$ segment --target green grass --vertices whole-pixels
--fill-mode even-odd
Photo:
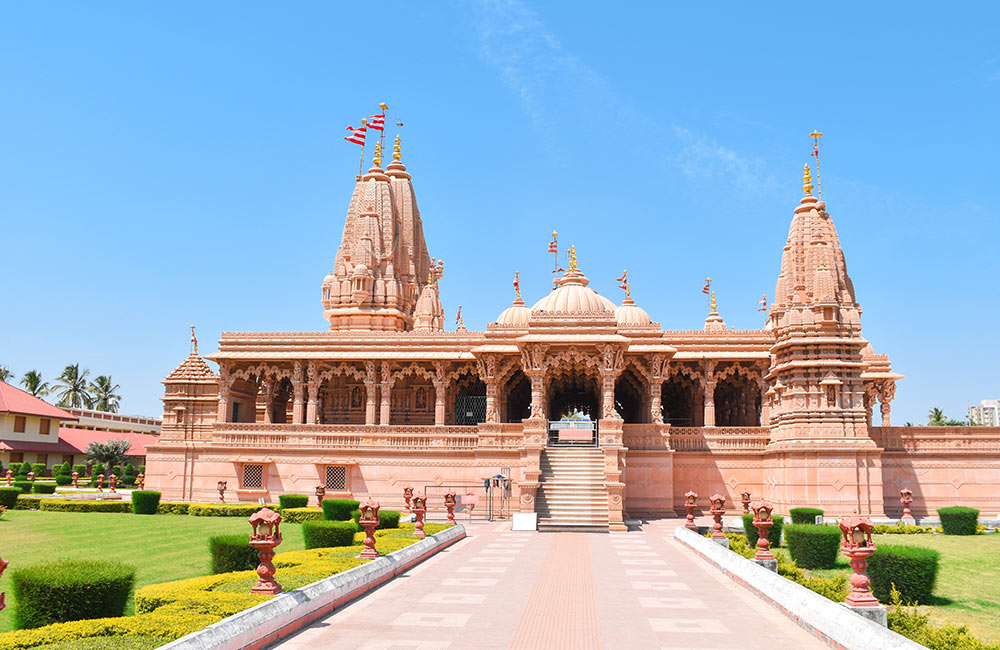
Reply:
[[[220,534],[249,533],[251,529],[244,517],[197,517],[173,515],[137,515],[113,513],[74,513],[9,510],[0,520],[0,556],[11,564],[0,580],[0,590],[7,593],[7,609],[0,611],[0,632],[11,630],[13,602],[10,586],[10,573],[18,568],[65,559],[104,559],[120,561],[137,567],[136,589],[152,584],[210,574],[209,537]],[[282,524],[283,542],[278,548],[279,552],[304,549],[300,524]],[[133,613],[131,603],[127,613]]]
[[[1000,642],[1000,534],[968,536],[924,535],[880,535],[875,537],[876,545],[881,542],[934,549],[941,553],[938,576],[934,588],[934,602],[920,609],[930,612],[932,624],[952,623],[968,625],[970,632],[984,642]],[[829,577],[837,573],[851,573],[846,557],[839,555],[835,569],[809,571],[809,575]],[[775,551],[788,557],[786,548]]]

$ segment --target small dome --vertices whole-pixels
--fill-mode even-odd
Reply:
[[[624,300],[623,304],[615,309],[615,316],[618,326],[650,325],[652,321],[650,317],[646,311],[640,307],[629,297]]]
[[[570,269],[564,276],[557,281],[559,286],[532,307],[531,312],[561,312],[600,313],[604,312],[613,313],[616,309],[616,305],[611,301],[588,287],[589,281],[579,269]]]
[[[329,272],[325,277],[323,281],[323,285],[331,285],[335,283],[336,279],[332,272]]]
[[[371,277],[368,267],[364,263],[360,263],[353,267],[352,277]]]
[[[531,315],[531,311],[519,297],[514,303],[503,311],[496,320],[497,325],[527,327]]]

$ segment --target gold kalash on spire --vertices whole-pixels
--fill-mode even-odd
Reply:
[[[811,196],[813,188],[810,170],[809,165],[805,163],[803,171],[803,190],[806,196]]]
[[[572,245],[567,251],[569,259],[569,269],[573,270],[577,269],[578,265],[577,260],[577,255],[575,245]]]
[[[375,152],[373,158],[373,163],[375,167],[381,167],[382,157],[382,145],[380,141],[376,143],[375,148]]]
[[[401,158],[401,140],[399,134],[397,134],[394,139],[393,152],[392,157],[395,162],[400,162]]]

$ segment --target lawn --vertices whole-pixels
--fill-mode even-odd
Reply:
[[[875,537],[876,543],[917,546],[934,549],[942,553],[934,591],[935,601],[923,609],[931,613],[931,622],[936,624],[951,623],[968,625],[970,632],[981,640],[987,642],[1000,642],[1000,534],[965,536],[929,535],[880,535]],[[840,572],[851,573],[846,557],[839,556],[836,569],[809,571],[811,575],[828,576]],[[779,551],[787,554],[787,549]]]
[[[9,510],[0,520],[0,556],[11,564],[0,580],[0,590],[7,593],[7,609],[0,611],[0,632],[10,631],[13,600],[10,585],[10,574],[16,569],[34,564],[64,559],[101,559],[117,560],[137,567],[136,588],[157,583],[210,574],[208,538],[216,534],[249,533],[251,528],[244,517],[197,517],[177,515],[160,515],[144,516],[114,513],[73,513]],[[304,549],[300,524],[283,524],[283,541],[278,552]]]

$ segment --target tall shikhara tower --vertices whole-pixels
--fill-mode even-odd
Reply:
[[[393,161],[383,171],[381,146],[377,145],[372,167],[357,182],[349,206],[340,246],[335,259],[334,270],[324,278],[322,286],[322,305],[331,330],[404,331],[412,330],[419,320],[420,329],[439,330],[443,328],[443,316],[436,286],[442,270],[441,266],[434,267],[428,253],[410,175],[401,160],[400,140],[397,135],[394,146]],[[421,305],[423,313],[417,313],[418,301]],[[420,302],[421,293],[430,293]]]
[[[775,335],[769,381],[771,440],[766,449],[765,478],[770,497],[781,511],[802,503],[802,489],[809,491],[807,502],[833,513],[857,511],[883,515],[880,451],[869,435],[865,404],[863,349],[868,345],[861,335],[861,313],[834,225],[824,203],[813,196],[809,166],[805,167],[803,190],[805,194],[795,210],[783,256],[770,317],[770,327]]]

